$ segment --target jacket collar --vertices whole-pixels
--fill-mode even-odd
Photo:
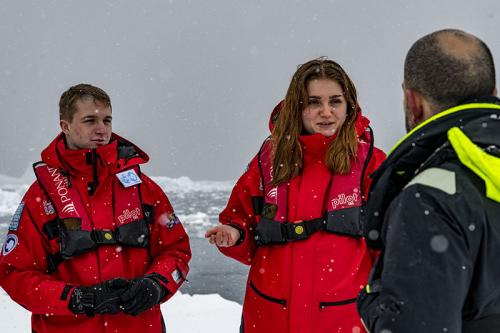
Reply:
[[[42,161],[53,167],[60,168],[72,174],[92,174],[92,154],[98,157],[99,162],[98,164],[100,169],[106,169],[111,173],[115,173],[135,165],[146,163],[149,159],[148,155],[136,146],[125,139],[113,133],[109,144],[92,149],[71,150],[66,147],[64,134],[60,133],[42,152],[41,156]]]
[[[490,97],[491,102],[487,103],[482,103],[478,102],[465,104],[457,106],[441,112],[428,119],[417,126],[405,136],[398,141],[388,154],[390,154],[400,146],[401,146],[404,141],[408,141],[415,133],[424,131],[422,129],[428,128],[431,124],[436,123],[440,124],[447,115],[452,119],[456,116],[458,112],[466,110],[477,109],[500,109],[500,100],[496,98],[492,100]],[[458,113],[458,117],[462,116]]]
[[[329,147],[331,142],[335,139],[335,135],[327,137],[319,133],[308,135],[301,135],[299,138],[302,146],[304,157],[311,155],[324,157]]]
[[[419,165],[423,162],[439,147],[448,140],[446,134],[447,130],[453,127],[458,127],[462,128],[467,126],[467,132],[471,132],[473,136],[473,141],[482,141],[493,140],[490,134],[489,138],[481,138],[485,132],[477,126],[478,119],[490,116],[492,111],[500,111],[500,99],[494,98],[495,103],[471,103],[457,106],[439,113],[428,119],[416,127],[400,140],[396,144],[391,150],[386,159],[373,176],[374,180],[371,187],[375,186],[377,175],[382,172],[388,166],[397,165],[401,167],[397,170],[398,175],[411,173],[417,169]]]
[[[365,233],[367,237],[367,243],[374,248],[379,248],[383,245],[379,237],[385,213],[389,205],[418,171],[425,168],[433,161],[434,157],[439,158],[441,154],[435,154],[443,148],[451,146],[448,136],[449,130],[453,128],[461,129],[466,136],[475,146],[483,148],[493,144],[500,148],[500,100],[491,98],[485,103],[477,102],[457,106],[435,115],[415,128],[396,144],[386,159],[372,176],[368,205],[364,215]]]

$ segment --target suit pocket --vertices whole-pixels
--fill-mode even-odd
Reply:
[[[287,304],[286,300],[273,297],[266,294],[258,290],[251,280],[249,283],[250,288],[254,291],[255,295],[256,294],[262,298],[270,302],[273,302],[281,305],[285,308]]]
[[[275,297],[280,294],[272,294],[262,287],[258,288],[251,280],[249,280],[243,306],[243,316],[244,320],[242,324],[244,333],[257,333],[268,332],[283,333],[288,332],[288,317],[287,300],[283,297]],[[275,292],[273,288],[269,290]]]
[[[323,309],[327,307],[343,306],[344,305],[351,304],[355,302],[356,302],[356,298],[349,298],[351,299],[340,300],[342,301],[326,302],[320,302],[319,305],[320,309]]]

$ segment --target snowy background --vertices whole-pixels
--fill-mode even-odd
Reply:
[[[416,39],[435,30],[450,27],[463,29],[479,36],[490,46],[496,58],[500,53],[500,0],[425,0],[413,1],[391,0],[169,0],[88,0],[84,1],[66,0],[0,0],[0,110],[2,117],[0,124],[0,173],[18,177],[39,157],[39,152],[58,132],[58,103],[61,93],[72,85],[82,82],[92,83],[105,89],[112,98],[114,130],[137,144],[151,156],[151,162],[144,169],[148,175],[175,177],[187,176],[195,180],[228,180],[237,178],[268,134],[267,119],[275,104],[284,96],[291,77],[299,64],[320,56],[327,56],[343,65],[357,86],[361,106],[372,121],[377,144],[387,151],[403,133],[402,91],[403,63],[406,52]]]
[[[197,295],[193,296],[177,293],[166,303],[162,305],[162,311],[166,324],[167,332],[172,333],[198,333],[202,332],[233,333],[238,332],[240,323],[241,313],[241,306],[234,302],[228,301],[217,295]],[[30,314],[25,309],[13,302],[8,300],[8,298],[0,289],[0,332],[31,332]]]
[[[354,80],[364,112],[372,121],[377,145],[387,151],[404,133],[401,86],[405,53],[415,40],[432,31],[444,28],[459,28],[477,35],[489,45],[499,68],[500,40],[500,0],[430,0],[412,1],[390,0],[144,0],[82,1],[68,0],[20,1],[0,0],[0,157],[0,217],[0,233],[4,235],[11,216],[32,179],[31,164],[39,159],[39,153],[58,132],[58,103],[61,93],[72,85],[83,82],[94,84],[106,90],[112,98],[114,130],[138,145],[150,155],[152,161],[142,170],[154,177],[166,191],[191,237],[194,256],[191,263],[190,282],[183,286],[182,291],[163,307],[169,332],[237,332],[241,311],[241,303],[247,268],[221,255],[200,237],[207,227],[216,223],[217,215],[225,204],[231,187],[268,134],[267,119],[273,107],[284,95],[296,66],[318,56],[326,56],[339,62]],[[0,332],[29,332],[28,313],[13,302],[0,290]]]

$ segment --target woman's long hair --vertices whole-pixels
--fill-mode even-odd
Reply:
[[[273,145],[273,185],[288,181],[300,173],[303,165],[303,155],[300,143],[299,137],[303,132],[302,112],[307,105],[308,97],[307,87],[310,80],[327,79],[335,81],[342,87],[347,104],[347,112],[346,119],[328,149],[325,158],[328,169],[334,173],[346,173],[350,171],[352,159],[357,155],[357,135],[355,129],[355,121],[358,113],[356,89],[353,83],[341,66],[334,61],[323,58],[317,58],[299,66],[292,78],[281,109],[276,117],[271,137]]]

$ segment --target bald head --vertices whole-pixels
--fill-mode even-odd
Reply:
[[[473,59],[475,55],[479,54],[481,46],[480,41],[474,36],[464,32],[450,30],[446,30],[435,34],[438,47],[444,54],[457,59],[469,60]]]
[[[427,99],[433,109],[433,113],[439,112],[468,100],[472,100],[492,95],[495,88],[495,70],[491,52],[484,42],[472,35],[459,30],[446,29],[438,31],[425,36],[415,42],[408,52],[405,62],[404,76],[405,87],[419,92]]]

